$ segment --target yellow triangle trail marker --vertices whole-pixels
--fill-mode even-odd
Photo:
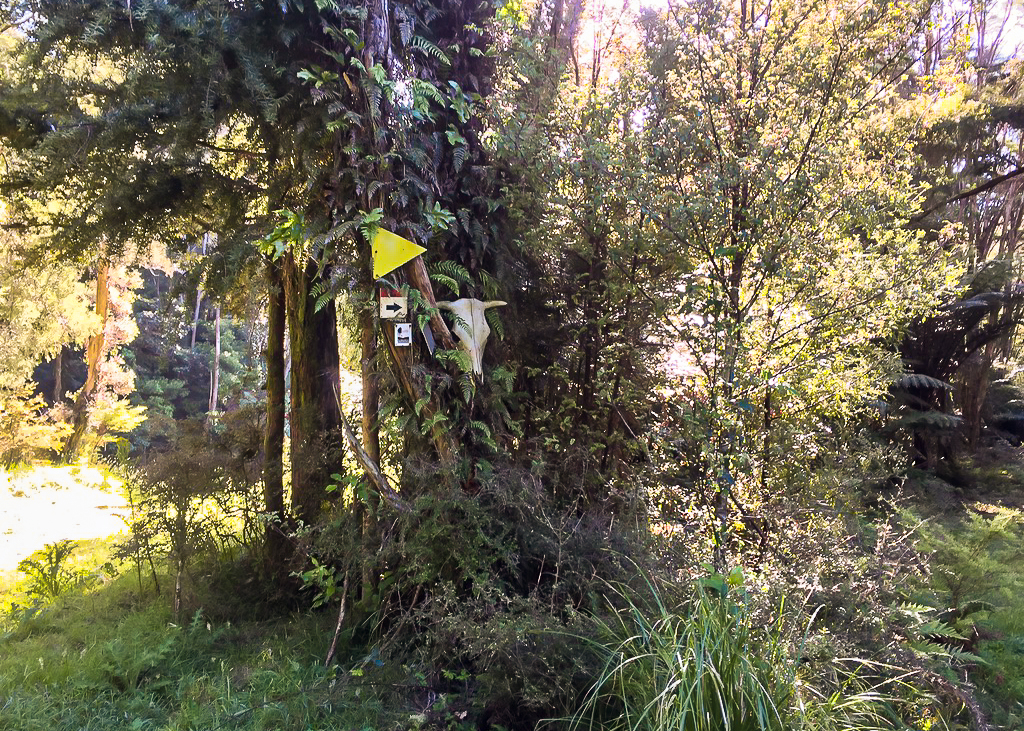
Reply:
[[[426,251],[426,249],[381,227],[374,237],[371,244],[373,263],[373,278],[377,279],[391,272]]]

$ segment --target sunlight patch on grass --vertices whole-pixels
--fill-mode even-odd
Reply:
[[[10,582],[10,574],[20,561],[46,545],[66,538],[81,542],[121,533],[125,528],[124,518],[128,517],[128,508],[122,495],[123,482],[103,469],[81,465],[61,466],[44,465],[12,471],[0,471],[0,590]]]

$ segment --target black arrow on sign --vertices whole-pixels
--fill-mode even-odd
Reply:
[[[392,312],[398,312],[402,310],[401,305],[392,303],[385,305],[384,310]]]

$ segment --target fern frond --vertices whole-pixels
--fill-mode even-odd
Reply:
[[[431,281],[444,286],[457,297],[459,296],[459,285],[457,281],[447,275],[440,273],[434,273],[430,275]]]
[[[922,624],[917,628],[917,632],[923,637],[930,641],[935,641],[942,639],[966,640],[966,638],[952,626],[936,619],[932,619]]]
[[[499,285],[497,280],[486,271],[482,269],[478,273],[478,277],[485,299],[489,300],[493,300],[498,298]]]
[[[997,259],[986,262],[972,275],[967,275],[971,278],[964,296],[969,299],[982,293],[1000,290],[1007,284],[1012,273],[1012,266],[1008,260]]]
[[[373,180],[367,187],[367,192],[368,196],[372,199],[376,194],[379,190],[385,187],[390,184],[377,180]]]
[[[432,429],[439,424],[448,420],[444,413],[438,412],[421,424],[421,434],[425,436],[429,434]]]
[[[445,66],[450,66],[451,62],[445,52],[436,45],[422,36],[417,35],[412,37],[410,46],[414,49],[421,52],[428,57],[432,57]]]
[[[457,262],[452,260],[442,260],[435,263],[432,267],[433,271],[437,273],[445,276],[462,284],[473,285],[473,277],[465,267]],[[452,291],[459,291],[456,287]]]
[[[451,350],[439,349],[435,350],[435,356],[440,362],[446,366],[453,366],[459,371],[465,373],[471,372],[472,366],[470,358],[468,353],[461,349]]]
[[[957,416],[935,411],[912,411],[893,423],[893,427],[914,430],[934,430],[939,431],[956,429],[962,422],[962,418]]]
[[[479,432],[485,438],[490,438],[492,434],[491,430],[485,423],[478,420],[470,420],[470,429]]]
[[[413,81],[412,89],[415,95],[428,98],[443,109],[447,107],[447,101],[438,88],[433,84],[427,81],[418,79]]]
[[[313,250],[315,256],[319,255],[326,246],[354,231],[358,224],[358,220],[350,220],[333,227],[325,233],[316,235],[311,239],[311,243]]]
[[[455,172],[459,172],[463,166],[468,156],[468,146],[462,145],[454,149],[453,156],[453,163]]]
[[[463,372],[459,380],[463,398],[466,404],[470,404],[475,393],[475,382],[468,368],[463,370]],[[467,362],[469,360],[467,354]]]
[[[496,308],[490,308],[485,311],[485,317],[487,322],[493,331],[497,333],[499,339],[504,340],[505,334],[503,323],[501,318]]]
[[[893,382],[894,387],[902,389],[915,388],[931,388],[947,390],[953,390],[953,386],[946,382],[936,378],[922,374],[910,373],[899,377]]]

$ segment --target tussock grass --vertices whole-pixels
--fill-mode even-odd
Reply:
[[[769,626],[758,626],[752,618],[746,591],[729,586],[723,576],[713,582],[696,586],[683,601],[671,607],[650,583],[650,597],[641,598],[624,587],[613,587],[611,603],[616,607],[609,617],[595,619],[598,639],[593,645],[603,660],[603,668],[577,712],[567,720],[570,731],[790,731],[794,729],[877,729],[900,728],[890,708],[890,698],[882,690],[885,685],[902,682],[901,678],[892,679],[893,669],[853,660],[833,663],[826,683],[820,674],[802,671],[800,653],[808,632],[794,636],[781,612]]]

